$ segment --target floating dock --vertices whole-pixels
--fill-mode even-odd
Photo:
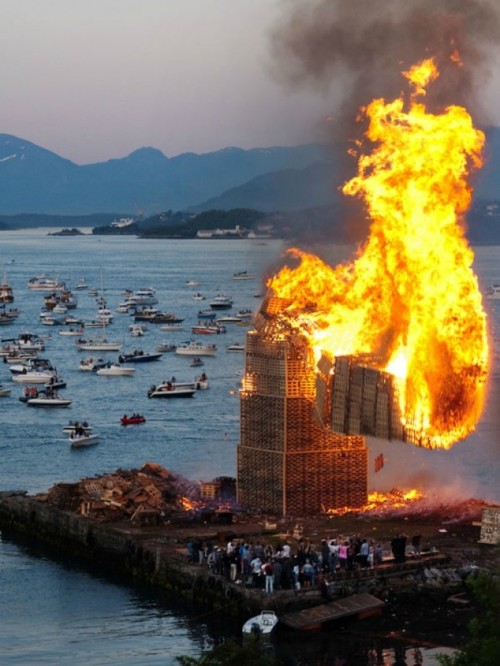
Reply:
[[[355,615],[360,619],[381,611],[384,605],[383,601],[367,593],[361,593],[359,594],[353,594],[343,599],[323,604],[284,615],[280,618],[280,622],[290,628],[300,630],[314,629],[320,627],[322,624],[342,618]]]

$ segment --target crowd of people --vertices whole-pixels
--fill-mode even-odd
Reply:
[[[384,558],[392,558],[395,563],[405,562],[407,556],[408,538],[405,534],[399,534],[394,536],[390,544],[391,554],[379,542],[360,537],[342,537],[322,539],[319,545],[315,545],[305,538],[300,538],[294,548],[286,541],[274,545],[270,543],[265,545],[259,541],[230,540],[224,547],[214,545],[211,541],[204,542],[193,540],[188,543],[189,558],[191,562],[206,565],[211,572],[233,581],[239,581],[247,586],[264,589],[267,593],[282,589],[321,588],[322,584],[333,581],[339,572],[374,568],[382,564]],[[421,534],[415,534],[411,540],[411,554],[415,557],[421,557]]]

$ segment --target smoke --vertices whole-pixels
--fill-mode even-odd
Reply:
[[[500,41],[500,8],[495,0],[364,0],[297,0],[292,3],[292,11],[274,32],[272,43],[276,75],[293,87],[309,85],[322,89],[329,88],[339,100],[339,107],[327,124],[335,134],[345,135],[346,129],[351,128],[360,108],[374,98],[391,99],[399,95],[404,84],[400,73],[424,58],[434,57],[442,74],[427,96],[426,103],[430,109],[438,109],[452,103],[467,106],[482,124],[488,121],[480,102],[480,90],[489,77],[493,53]]]

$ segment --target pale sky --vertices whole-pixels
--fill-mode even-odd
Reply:
[[[189,151],[202,153],[233,146],[247,148],[304,143],[318,140],[317,124],[334,109],[335,91],[320,87],[290,91],[271,76],[270,31],[297,0],[1,0],[0,9],[2,36],[0,43],[0,133],[12,134],[48,149],[81,165],[122,157],[145,145],[157,148],[170,157]],[[491,108],[493,121],[500,126],[498,83],[492,82],[485,98]]]

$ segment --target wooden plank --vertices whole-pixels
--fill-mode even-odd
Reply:
[[[280,622],[294,629],[304,629],[312,625],[318,625],[347,616],[358,614],[362,614],[382,607],[384,602],[367,593],[355,594],[340,600],[327,603],[285,615],[280,618]]]

